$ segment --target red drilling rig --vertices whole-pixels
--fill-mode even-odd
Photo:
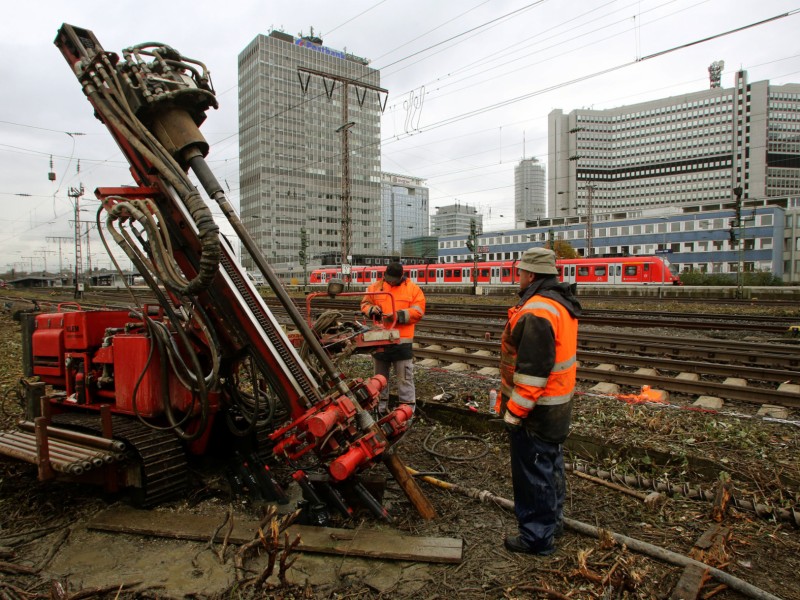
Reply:
[[[91,31],[64,23],[54,41],[75,74],[98,119],[104,123],[129,162],[136,187],[98,188],[94,193],[101,202],[96,220],[136,267],[158,301],[119,310],[82,310],[76,305],[59,306],[58,312],[23,316],[24,400],[27,418],[15,431],[0,432],[0,453],[36,464],[41,480],[57,477],[100,483],[108,490],[130,489],[144,506],[180,496],[187,487],[187,457],[217,451],[238,463],[235,478],[245,478],[271,500],[284,500],[282,488],[268,470],[270,461],[284,461],[312,504],[326,503],[348,515],[351,503],[360,501],[383,519],[387,513],[359,480],[359,473],[383,461],[422,516],[433,517],[433,510],[392,448],[413,420],[411,411],[403,406],[376,421],[372,413],[386,380],[379,376],[364,381],[342,373],[325,347],[331,345],[297,308],[238,217],[205,160],[210,147],[199,130],[208,109],[218,106],[206,66],[163,44],[151,43],[129,47],[119,55],[105,51]],[[206,200],[188,177],[191,170],[210,201],[217,204],[291,320],[297,339],[289,338],[221,236]],[[362,349],[395,342],[397,331],[358,324],[354,334],[336,333],[334,346]],[[315,455],[316,472],[308,473],[300,465],[306,455]]]

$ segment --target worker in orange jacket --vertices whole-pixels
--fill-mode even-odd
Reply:
[[[387,267],[381,280],[374,282],[368,287],[367,292],[389,292],[391,299],[385,294],[367,294],[362,298],[361,311],[366,317],[389,324],[396,319],[395,327],[399,330],[399,343],[374,354],[375,374],[384,375],[389,382],[390,371],[393,364],[397,382],[397,393],[400,404],[409,404],[414,411],[416,399],[413,372],[413,343],[415,324],[425,315],[426,301],[424,294],[417,284],[404,275],[403,266],[398,262],[391,262]],[[389,384],[381,392],[378,409],[380,415],[388,413]]]
[[[565,491],[563,448],[571,423],[572,398],[575,386],[578,321],[582,309],[570,285],[559,282],[554,252],[543,248],[532,248],[524,252],[519,262],[520,300],[509,312],[501,343],[501,393],[498,398],[498,412],[503,411],[504,425],[509,432],[515,511],[518,523],[518,535],[505,537],[504,544],[509,551],[545,555],[555,552],[554,537],[561,534]]]

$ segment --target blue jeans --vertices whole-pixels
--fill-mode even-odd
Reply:
[[[562,520],[565,495],[565,485],[563,451],[562,445],[545,442],[523,428],[509,434],[510,440],[512,476],[514,494],[515,512],[521,541],[536,552],[547,550],[553,547],[553,537],[557,524]]]

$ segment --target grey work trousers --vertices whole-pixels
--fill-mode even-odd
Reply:
[[[387,386],[382,390],[380,399],[381,403],[387,402],[389,397],[389,389],[391,384],[390,373],[391,367],[394,366],[396,381],[398,399],[401,404],[408,404],[415,405],[416,398],[413,371],[413,359],[393,361],[383,361],[373,357],[376,375],[383,375],[387,380]]]

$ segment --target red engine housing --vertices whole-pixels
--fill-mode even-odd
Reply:
[[[55,389],[54,402],[82,405],[88,408],[98,408],[102,404],[111,404],[113,412],[132,415],[137,413],[144,418],[157,418],[164,413],[161,366],[159,352],[145,332],[142,322],[127,311],[111,310],[49,313],[37,315],[31,341],[33,374]],[[173,409],[184,412],[192,409],[193,399],[192,391],[186,388],[168,368],[168,396]],[[219,395],[211,394],[211,407],[216,408]]]

